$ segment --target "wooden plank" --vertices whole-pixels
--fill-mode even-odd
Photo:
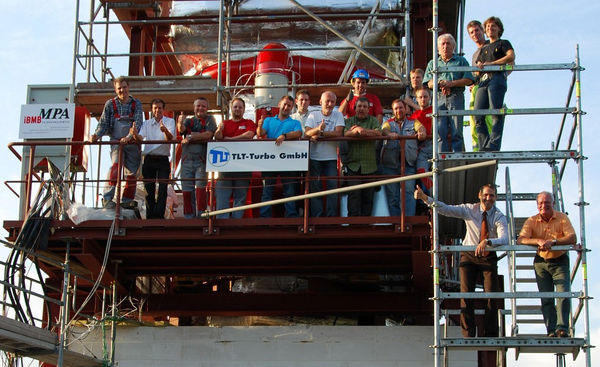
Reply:
[[[187,114],[193,114],[193,101],[200,96],[207,98],[210,109],[216,108],[216,81],[208,77],[168,76],[170,77],[129,77],[130,94],[142,102],[144,110],[149,110],[151,99],[160,98],[164,100],[168,111],[182,111]],[[75,100],[77,104],[86,107],[94,117],[99,117],[107,100],[115,96],[112,82],[104,83],[78,83],[75,92]]]
[[[32,338],[40,341],[44,343],[48,343],[53,345],[57,343],[57,338],[56,334],[48,330],[43,329],[27,324],[2,316],[0,316],[0,330],[8,333],[12,333],[20,335],[28,338]]]

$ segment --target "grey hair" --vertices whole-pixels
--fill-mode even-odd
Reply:
[[[543,191],[541,192],[537,195],[536,200],[536,202],[538,198],[543,195],[548,195],[551,199],[553,204],[554,202],[554,197],[553,193],[547,191]]]
[[[454,37],[450,33],[446,33],[439,36],[437,42],[438,46],[444,39],[449,39],[455,48],[456,48],[456,41]]]

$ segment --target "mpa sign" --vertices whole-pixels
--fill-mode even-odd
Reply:
[[[266,171],[308,171],[308,157],[309,141],[284,141],[280,146],[276,146],[274,141],[258,141],[230,142],[208,142],[207,152],[206,170],[216,172],[243,172]]]
[[[21,120],[19,126],[19,138],[24,139],[40,139],[73,138],[75,114],[75,104],[27,104],[21,106]]]

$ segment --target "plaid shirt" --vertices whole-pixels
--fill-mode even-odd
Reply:
[[[124,136],[113,136],[113,129],[116,115],[113,103],[113,99],[116,106],[116,111],[119,117],[129,117],[135,121],[138,133],[143,123],[143,113],[142,104],[140,101],[130,96],[127,103],[123,103],[117,98],[110,99],[106,102],[98,125],[96,129],[95,133],[99,138],[105,135],[109,135],[114,139],[119,139]],[[131,106],[133,101],[135,101],[135,111],[131,112]]]

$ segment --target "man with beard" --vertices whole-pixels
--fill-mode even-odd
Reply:
[[[475,252],[461,252],[460,261],[460,292],[474,292],[477,279],[481,273],[485,292],[498,292],[497,256],[495,251],[487,251],[486,246],[496,246],[508,244],[507,220],[503,213],[495,206],[496,198],[496,189],[494,185],[486,184],[481,187],[478,194],[479,203],[454,205],[448,205],[440,201],[435,201],[424,193],[418,185],[415,191],[415,199],[421,199],[430,206],[435,205],[441,215],[463,219],[466,226],[466,233],[462,246],[471,246],[475,248]],[[484,329],[479,331],[479,337],[498,337],[498,307],[496,299],[487,299],[484,318]],[[461,325],[463,337],[476,337],[476,326],[473,299],[461,299]]]

